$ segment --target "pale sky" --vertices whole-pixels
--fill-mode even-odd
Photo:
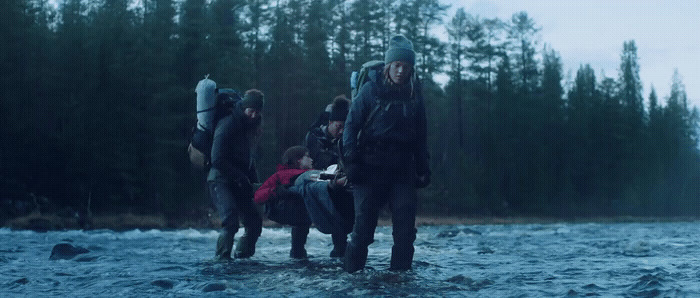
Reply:
[[[597,79],[601,78],[603,73],[608,77],[617,78],[624,41],[635,40],[638,52],[641,80],[643,84],[643,94],[646,106],[652,84],[662,105],[669,94],[674,69],[678,69],[679,73],[686,88],[689,104],[700,108],[700,0],[514,0],[442,0],[440,2],[453,5],[448,13],[448,21],[452,18],[457,8],[463,7],[467,13],[485,18],[497,18],[508,22],[513,14],[525,10],[540,28],[540,50],[544,43],[559,53],[562,61],[565,80],[573,80],[580,65],[589,64],[596,72]]]

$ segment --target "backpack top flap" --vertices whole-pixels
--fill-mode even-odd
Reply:
[[[367,62],[362,65],[359,71],[354,71],[351,76],[351,96],[354,98],[365,83],[371,80],[379,83],[384,67],[384,62],[380,60],[372,60]]]

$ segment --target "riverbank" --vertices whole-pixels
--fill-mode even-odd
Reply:
[[[93,216],[89,218],[63,217],[56,215],[45,215],[34,213],[29,215],[7,220],[2,227],[18,230],[48,231],[55,230],[75,230],[106,229],[117,231],[139,229],[215,229],[219,227],[218,219],[214,215],[206,218],[188,219],[170,219],[163,215],[139,215],[133,214],[101,215]],[[523,224],[578,223],[592,222],[603,223],[630,222],[676,222],[699,221],[699,217],[644,217],[628,216],[606,217],[583,217],[565,218],[543,217],[488,217],[425,215],[418,215],[415,222],[419,226],[448,225],[480,225]],[[381,216],[378,225],[383,226],[392,224],[390,216]],[[263,225],[267,227],[274,227],[281,225],[265,219]]]

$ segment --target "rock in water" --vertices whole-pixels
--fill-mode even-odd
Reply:
[[[226,285],[219,283],[211,283],[213,284],[209,284],[204,287],[203,292],[226,291]]]
[[[77,255],[90,252],[90,251],[84,248],[66,243],[61,243],[54,246],[52,250],[51,254],[49,258],[50,260],[71,259]]]
[[[170,280],[162,279],[160,280],[156,280],[151,282],[151,285],[157,286],[162,288],[165,289],[172,289],[174,286],[174,282]]]

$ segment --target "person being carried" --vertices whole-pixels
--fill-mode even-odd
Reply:
[[[341,192],[347,182],[345,177],[334,176],[334,179],[322,180],[320,171],[312,170],[313,161],[309,155],[308,148],[301,146],[293,146],[285,151],[282,157],[282,164],[277,166],[277,171],[265,181],[255,193],[255,203],[263,205],[264,212],[269,219],[281,224],[292,226],[290,257],[298,259],[303,259],[308,257],[305,247],[310,225],[313,223],[320,232],[333,235],[341,235],[345,240],[352,229],[352,215],[343,214],[336,206],[339,200],[351,200],[346,197],[334,198],[336,193]],[[331,257],[339,257],[343,255],[331,252]],[[345,250],[334,245],[333,251]],[[350,203],[341,202],[346,205]]]
[[[221,221],[222,231],[217,241],[215,257],[219,260],[231,260],[234,236],[239,229],[239,216],[241,217],[245,230],[244,234],[239,238],[234,255],[237,258],[247,258],[253,256],[256,242],[262,231],[262,219],[253,202],[254,190],[252,184],[258,182],[257,174],[254,161],[251,152],[261,131],[261,113],[264,102],[264,94],[258,90],[253,89],[246,91],[242,100],[238,101],[232,108],[232,112],[218,120],[214,132],[211,153],[211,166],[207,179],[212,200],[217,209]]]

